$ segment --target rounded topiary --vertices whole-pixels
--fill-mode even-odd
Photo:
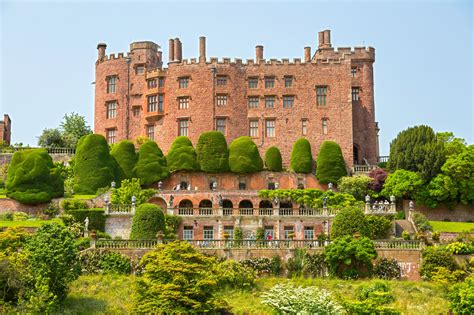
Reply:
[[[155,142],[151,141],[148,141],[140,146],[138,157],[138,161],[134,170],[142,185],[148,185],[161,180],[169,176],[169,171],[166,162],[166,158],[164,157],[162,152]]]
[[[308,140],[304,138],[300,138],[294,143],[293,148],[291,154],[291,168],[294,172],[301,173],[312,173],[313,158],[312,157],[311,146]]]
[[[170,171],[186,170],[187,171],[196,171],[200,169],[198,164],[197,159],[196,153],[192,144],[188,137],[183,136],[179,136],[173,142],[166,158],[168,167]]]
[[[250,137],[246,136],[242,136],[234,140],[231,144],[229,148],[229,165],[232,172],[239,173],[252,173],[260,171],[263,169],[263,162],[261,158],[257,147]]]
[[[123,179],[130,179],[135,177],[134,168],[137,162],[137,156],[133,142],[127,140],[123,140],[113,146],[110,152],[112,156],[116,161],[121,169],[123,173],[124,177]]]
[[[31,204],[45,203],[51,201],[52,198],[64,196],[64,183],[60,175],[59,169],[55,168],[52,159],[45,149],[33,149],[29,150],[19,151],[15,152],[9,165],[7,172],[6,190],[7,196],[22,203]]]
[[[333,239],[345,236],[352,236],[355,234],[359,234],[365,237],[371,237],[371,232],[369,224],[366,218],[364,212],[360,208],[354,207],[347,207],[339,211],[335,217],[333,223],[331,227],[331,238]]]
[[[230,170],[229,163],[229,152],[226,140],[224,136],[221,132],[215,131],[210,131],[201,134],[198,141],[196,149],[197,153],[197,160],[199,164],[202,171],[212,173],[226,172]]]
[[[74,173],[74,192],[80,194],[95,194],[99,188],[106,187],[110,185],[112,181],[118,181],[120,172],[117,167],[117,163],[110,154],[108,145],[106,140],[102,135],[94,134],[93,134],[82,137],[79,141],[76,149]]]
[[[265,153],[265,162],[266,168],[270,171],[282,171],[282,159],[280,151],[277,147],[273,146],[269,148],[268,148],[266,152]]]
[[[317,163],[316,176],[320,183],[326,184],[331,182],[335,183],[342,177],[347,175],[347,172],[345,163],[340,146],[336,142],[332,141],[324,141],[320,149],[317,159]]]
[[[134,216],[133,217],[130,239],[156,239],[157,233],[160,231],[164,233],[165,227],[165,223],[163,211],[157,205],[146,203],[141,205],[137,208]]]

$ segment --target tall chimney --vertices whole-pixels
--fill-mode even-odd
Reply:
[[[97,45],[98,53],[98,60],[100,60],[104,58],[105,57],[106,49],[107,45],[104,43],[100,43]]]
[[[206,38],[205,36],[201,36],[200,38],[199,36],[199,62],[206,62]]]
[[[304,50],[304,59],[305,63],[309,63],[311,60],[311,47],[305,47]]]
[[[174,41],[173,39],[169,39],[169,62],[173,62],[175,58],[175,53],[174,55],[175,47],[174,49],[175,44],[174,46]]]
[[[263,46],[261,45],[257,45],[256,48],[256,63],[259,63],[263,58]]]
[[[182,61],[182,46],[179,38],[175,38],[174,41],[174,55],[175,59],[173,60],[180,62]]]
[[[324,41],[328,48],[332,47],[331,44],[330,30],[325,30],[324,33]]]
[[[325,30],[318,33],[319,44],[318,45],[318,49],[327,48],[331,48],[330,31],[331,30]]]

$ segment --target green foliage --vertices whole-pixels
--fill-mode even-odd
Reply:
[[[410,240],[411,238],[410,233],[408,231],[404,230],[401,235],[403,240]]]
[[[376,262],[374,268],[374,275],[379,278],[387,280],[391,280],[400,279],[401,277],[401,269],[396,259],[383,257]]]
[[[458,192],[458,200],[465,204],[474,204],[474,145],[470,145],[464,149],[461,153],[451,155],[442,167],[443,174],[450,177],[453,183],[452,186],[448,185],[446,189],[450,189],[453,186],[457,188]]]
[[[241,228],[234,228],[234,240],[238,241],[243,240],[243,232]]]
[[[79,199],[63,199],[61,203],[61,208],[67,212],[67,211],[74,210],[78,210],[87,209],[90,207],[89,206],[86,201]]]
[[[457,187],[453,181],[452,178],[443,174],[438,174],[424,187],[420,189],[416,196],[416,202],[427,206],[431,208],[435,208],[441,203],[448,203],[456,201],[459,192]]]
[[[325,259],[325,255],[324,252],[320,252],[322,253],[316,253],[312,254],[306,253],[305,257],[304,268],[303,270],[304,274],[309,275],[313,277],[322,277],[326,276],[327,266]]]
[[[437,247],[426,247],[423,252],[423,258],[421,267],[420,272],[422,279],[427,280],[431,280],[433,274],[436,270],[437,267],[444,267],[451,271],[454,271],[458,268],[454,258],[450,252],[443,248]]]
[[[229,162],[230,170],[235,173],[254,173],[263,170],[263,162],[259,154],[258,148],[250,137],[246,136],[241,136],[243,137],[236,138],[231,144],[229,148]]]
[[[151,141],[148,141],[140,146],[138,157],[138,161],[134,170],[142,185],[149,185],[153,183],[157,182],[169,176],[169,172],[168,168],[166,164],[166,158],[164,157],[162,152],[155,142]]]
[[[38,139],[38,145],[42,147],[62,148],[66,146],[63,139],[61,130],[57,128],[45,128],[42,132]]]
[[[6,253],[8,254],[16,251],[23,246],[29,235],[23,228],[19,227],[10,227],[5,230],[0,232],[0,252]]]
[[[466,272],[462,270],[456,270],[452,271],[445,267],[435,267],[434,270],[431,275],[431,281],[445,285],[447,285],[456,282],[461,281],[463,280],[466,274]]]
[[[326,184],[331,182],[336,184],[340,178],[347,175],[347,171],[343,155],[340,146],[336,142],[330,141],[324,141],[320,149],[319,154],[317,158],[317,163],[316,176],[320,183]]]
[[[462,283],[451,286],[449,295],[450,305],[455,314],[474,314],[474,275],[471,275]]]
[[[371,236],[371,232],[369,224],[364,213],[360,208],[354,207],[347,207],[340,210],[334,219],[333,223],[331,227],[331,238],[334,239],[346,236],[352,236],[358,232],[361,236],[369,237]]]
[[[293,257],[291,257],[287,260],[286,267],[286,268],[288,272],[288,277],[298,277],[302,275],[303,273],[304,268],[305,264],[305,258],[306,252],[302,249],[295,249]]]
[[[43,149],[33,149],[31,150],[17,151],[14,154],[8,168],[6,186],[7,196],[22,203],[29,204],[36,204],[49,202],[52,198],[61,197],[64,193],[64,184],[58,169],[54,167],[52,160],[48,153]]]
[[[265,153],[265,158],[264,156],[265,161],[265,165],[267,169],[266,170],[279,172],[282,171],[282,159],[280,151],[277,147],[273,146],[270,146]]]
[[[197,156],[193,146],[191,142],[188,137],[182,136],[178,136],[173,142],[166,158],[168,167],[171,172],[176,171],[182,170],[189,171],[199,171],[200,167],[197,161]]]
[[[18,211],[17,211],[13,213],[13,221],[24,221],[28,219],[28,214],[24,212]]]
[[[276,276],[280,275],[283,269],[283,263],[280,256],[275,256],[271,258],[261,257],[247,259],[240,262],[242,265],[253,270],[256,274],[260,276],[265,275],[272,275]]]
[[[99,249],[94,249],[82,253],[79,257],[80,261],[81,269],[83,274],[130,274],[132,270],[132,263],[130,259],[126,256],[115,252],[111,252],[107,250]]]
[[[229,163],[229,152],[226,140],[224,136],[221,132],[215,131],[210,131],[201,134],[198,141],[196,149],[197,157],[198,164],[200,165],[202,171],[212,173],[217,173],[226,172],[230,170]]]
[[[155,193],[155,189],[142,189],[140,184],[140,180],[136,178],[122,180],[119,188],[113,190],[111,196],[111,202],[114,204],[131,204],[133,195],[136,197],[136,206],[140,205],[148,201]]]
[[[365,237],[359,239],[355,239],[350,236],[344,236],[336,239],[325,248],[326,261],[328,264],[331,275],[345,279],[354,279],[365,276],[369,276],[372,271],[372,260],[376,258],[377,254],[373,242],[369,239]]]
[[[215,272],[219,275],[218,279],[218,283],[219,287],[223,287],[239,289],[251,289],[254,285],[255,273],[252,268],[247,267],[244,265],[232,259],[228,259],[215,265]]]
[[[345,176],[341,178],[338,183],[338,190],[342,193],[350,194],[354,196],[358,200],[364,200],[365,196],[369,193],[369,184],[372,184],[373,179],[366,175],[360,174],[359,175],[349,176]]]
[[[173,215],[165,214],[164,217],[165,224],[164,239],[171,240],[177,239],[178,237],[177,232],[178,234],[178,228],[181,222],[181,217]]]
[[[449,157],[460,153],[466,148],[467,144],[465,140],[461,138],[456,138],[452,132],[438,132],[437,134],[436,132],[437,139],[444,144],[445,152],[446,156]]]
[[[96,134],[92,134],[82,137],[78,142],[75,156],[74,177],[74,192],[78,194],[95,194],[99,188],[106,187],[110,185],[112,181],[116,181],[119,177],[120,173],[117,163],[111,156],[109,152],[109,148],[105,138],[101,135]]]
[[[464,243],[460,242],[454,242],[447,245],[446,248],[447,251],[453,254],[471,254],[472,250],[473,251],[470,246]]]
[[[125,179],[131,179],[135,177],[134,169],[136,165],[137,161],[137,156],[133,142],[127,140],[123,140],[113,146],[110,152],[111,156],[115,159],[121,169]]]
[[[346,302],[345,306],[349,314],[378,314],[391,315],[400,314],[400,312],[390,307],[385,306],[385,304],[389,304],[393,302],[395,298],[390,288],[386,282],[381,281],[377,281],[372,283],[358,287],[356,293],[358,301],[352,302]]]
[[[311,173],[313,166],[313,161],[311,149],[311,146],[308,140],[304,138],[300,138],[294,143],[291,155],[291,168],[294,172],[301,173]]]
[[[415,212],[413,215],[412,220],[413,218],[413,222],[419,231],[424,233],[430,231],[432,231],[432,227],[427,218],[421,213]]]
[[[84,220],[89,217],[89,224],[88,228],[90,231],[94,230],[101,231],[105,231],[105,214],[104,209],[98,208],[93,208],[89,209],[70,210],[66,213],[73,216],[74,220],[84,227]]]
[[[48,206],[48,207],[42,210],[43,214],[48,216],[49,219],[53,218],[59,214],[60,210],[58,204],[54,202],[51,202]]]
[[[367,220],[370,232],[370,238],[373,239],[384,239],[388,237],[389,236],[392,225],[392,221],[387,218],[384,216],[368,215],[370,216],[366,216],[366,220]]]
[[[137,207],[135,215],[133,217],[130,239],[156,239],[158,231],[165,232],[165,221],[163,212],[161,208],[153,204],[145,203]]]
[[[70,114],[65,114],[61,123],[60,124],[60,129],[62,132],[62,137],[64,140],[65,146],[69,148],[75,148],[79,141],[83,136],[88,135],[92,133],[90,126],[86,123],[85,117],[73,112]]]
[[[417,191],[421,190],[424,184],[423,179],[417,173],[410,171],[400,169],[391,174],[389,174],[386,180],[383,188],[380,194],[388,198],[393,195],[397,198],[409,199],[411,197],[416,197]]]

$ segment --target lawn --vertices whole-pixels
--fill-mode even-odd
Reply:
[[[456,232],[460,233],[461,232],[474,230],[474,223],[466,222],[455,222],[433,221],[429,221],[432,226],[434,231],[445,232]]]
[[[72,195],[72,197],[70,198],[77,199],[92,199],[98,196],[94,195]]]
[[[63,304],[62,314],[78,314],[131,313],[133,305],[131,297],[133,292],[133,276],[91,275],[81,277],[72,283],[69,295]],[[232,291],[224,290],[221,297],[227,301],[234,314],[271,314],[271,309],[261,303],[260,295],[276,284],[287,280],[303,286],[313,285],[330,290],[337,299],[353,299],[356,287],[371,281],[345,281],[341,280],[316,278],[304,279],[300,278],[289,280],[282,278],[263,278],[257,280],[256,287],[250,291]],[[448,302],[445,297],[445,286],[425,282],[389,281],[390,285],[396,297],[395,302],[390,305],[401,311],[402,314],[448,314]]]
[[[39,227],[44,224],[46,223],[57,222],[62,224],[62,221],[59,219],[55,219],[51,220],[35,220],[15,221],[0,221],[0,228],[3,227],[29,227],[27,228],[34,227]]]

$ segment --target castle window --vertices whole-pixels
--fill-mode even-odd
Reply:
[[[151,95],[147,97],[147,111],[150,112],[156,112],[157,110],[158,96],[156,95]]]
[[[227,105],[227,95],[217,95],[217,106],[223,106]]]
[[[140,112],[140,110],[141,108],[137,106],[134,106],[132,109],[133,116],[139,116]]]
[[[163,77],[159,77],[158,80],[158,86],[161,87],[159,88],[164,87],[164,81],[165,81]]]
[[[275,96],[266,96],[265,99],[265,107],[268,108],[274,108],[275,98]]]
[[[249,131],[250,137],[258,137],[258,120],[250,120],[249,125]]]
[[[258,108],[259,98],[254,96],[248,98],[248,102],[249,108]]]
[[[179,78],[179,87],[180,89],[184,88],[188,88],[189,82],[189,77],[183,77]]]
[[[193,230],[193,226],[184,226],[183,229],[183,239],[186,240],[193,240],[194,236]]]
[[[148,89],[155,88],[157,87],[157,80],[158,79],[155,78],[147,80],[147,85]]]
[[[239,185],[238,183],[239,190],[246,190],[247,185],[247,181],[246,177],[239,177]]]
[[[218,76],[217,79],[217,86],[223,86],[227,85],[227,77],[225,76]]]
[[[155,126],[153,125],[148,125],[147,124],[146,129],[147,138],[151,140],[154,140],[154,136]]]
[[[360,91],[359,87],[352,87],[352,101],[355,101],[356,102],[360,100],[359,95],[359,91]]]
[[[357,67],[352,67],[351,70],[351,75],[352,77],[356,77],[357,71]]]
[[[318,86],[317,89],[317,105],[321,106],[325,106],[327,103],[327,86]]]
[[[110,144],[112,144],[116,142],[116,130],[115,128],[113,129],[107,129],[106,134],[107,138],[107,142]]]
[[[269,120],[265,120],[266,133],[266,137],[275,137],[275,120],[273,119],[267,119]]]
[[[293,79],[293,77],[291,76],[285,76],[284,78],[285,84],[285,88],[289,88],[292,87]]]
[[[258,78],[253,77],[248,79],[248,87],[251,89],[256,89],[258,86]]]
[[[274,88],[275,84],[275,78],[273,77],[265,77],[265,88]]]
[[[232,240],[234,236],[234,227],[232,226],[224,226],[224,234],[227,234],[229,239]]]
[[[117,102],[115,101],[111,101],[113,102],[107,102],[106,105],[107,108],[106,117],[108,119],[116,118],[117,114]]]
[[[188,136],[189,126],[189,120],[187,119],[182,119],[178,121],[179,127],[179,136]]]
[[[164,106],[164,96],[163,94],[159,94],[158,97],[158,112],[163,112]]]
[[[264,229],[264,234],[265,240],[273,240],[274,238],[274,227],[272,226],[265,226]]]
[[[107,93],[115,93],[116,91],[117,76],[113,75],[115,76],[108,76],[107,79]]]
[[[138,65],[140,66],[136,66],[135,73],[138,75],[140,75],[144,73],[145,71],[145,67],[142,65]]]
[[[214,230],[212,226],[205,226],[203,232],[203,236],[204,240],[212,240],[214,237]]]
[[[292,108],[294,105],[294,98],[296,97],[292,96],[283,96],[283,107],[286,108]]]
[[[322,133],[324,134],[328,134],[328,120],[327,118],[323,118],[322,121]]]
[[[226,118],[217,118],[216,121],[216,130],[222,132],[225,136],[226,132]]]
[[[307,240],[313,240],[314,238],[314,231],[313,227],[309,226],[305,226],[304,229],[304,239]]]
[[[301,122],[302,131],[302,135],[305,136],[307,135],[307,128],[308,120],[306,119],[302,119]]]
[[[189,101],[189,97],[180,97],[178,98],[179,102],[179,109],[188,109]]]
[[[294,227],[292,226],[285,226],[284,229],[284,239],[288,240],[289,238],[290,240],[290,235],[294,235]]]

